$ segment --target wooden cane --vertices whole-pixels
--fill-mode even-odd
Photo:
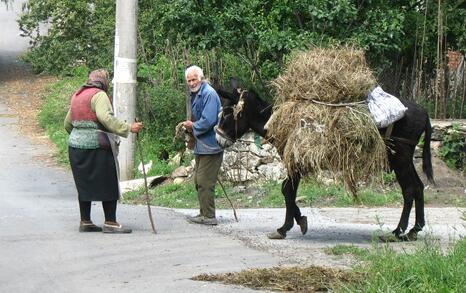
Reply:
[[[236,212],[236,210],[232,202],[228,196],[224,187],[221,181],[217,177],[217,180],[221,187],[224,193],[232,208],[236,222],[238,222],[238,218]]]
[[[148,188],[147,179],[144,162],[143,153],[139,138],[139,133],[136,133],[136,137],[137,147],[139,151],[142,166],[144,179],[145,195],[146,202],[148,210],[148,213],[153,233],[155,234],[158,232],[156,232],[153,218],[150,205]],[[138,122],[137,118],[136,120],[135,118],[135,122]]]

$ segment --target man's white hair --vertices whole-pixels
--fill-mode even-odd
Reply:
[[[185,70],[185,77],[187,80],[188,73],[189,73],[194,71],[198,77],[200,81],[204,79],[204,75],[203,71],[199,66],[193,65],[189,67]]]

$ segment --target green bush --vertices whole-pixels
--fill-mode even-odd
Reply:
[[[449,167],[466,172],[466,139],[465,135],[459,128],[459,124],[453,124],[452,129],[448,131],[447,135],[444,136],[441,147],[440,152],[442,159],[446,162]]]
[[[25,55],[24,59],[31,64],[36,72],[47,72],[73,75],[72,69],[83,65],[91,68],[110,67],[112,63],[113,44],[115,25],[115,16],[114,1],[108,0],[85,1],[65,0],[28,0],[23,7],[23,11],[18,22],[23,33],[32,39],[32,46],[29,52]],[[42,23],[47,23],[47,33],[42,35],[44,30],[38,28]]]
[[[144,123],[144,129],[142,134],[143,144],[146,149],[152,149],[155,154],[159,154],[163,149],[173,153],[177,150],[185,149],[182,142],[173,141],[175,130],[175,126],[180,122],[186,120],[185,92],[184,93],[165,85],[150,87],[144,84],[139,91],[138,102],[138,111],[140,118]]]

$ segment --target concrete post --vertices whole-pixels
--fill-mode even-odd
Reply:
[[[115,42],[114,73],[114,77],[113,81],[114,87],[113,104],[116,117],[131,124],[135,120],[136,98],[137,49],[137,0],[116,0],[116,19]],[[135,135],[130,133],[127,139],[121,139],[119,156],[120,170],[120,180],[128,180],[134,177],[133,171],[134,163],[134,149]]]

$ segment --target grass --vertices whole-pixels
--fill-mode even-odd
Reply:
[[[369,254],[369,250],[367,249],[361,248],[357,246],[353,245],[335,245],[337,246],[329,247],[325,248],[324,250],[327,254],[339,256],[347,254],[359,257],[367,256]]]
[[[365,274],[365,282],[357,286],[348,286],[349,292],[395,292],[466,292],[466,239],[462,239],[455,244],[444,254],[439,245],[434,239],[426,238],[425,242],[416,249],[415,253],[401,252],[397,252],[392,248],[385,246],[376,250],[367,256],[363,265],[353,271]]]
[[[150,201],[151,205],[175,208],[193,208],[198,207],[198,203],[197,194],[193,184],[165,184],[159,186],[155,189],[149,191],[151,200]],[[145,203],[145,199],[144,194],[145,192],[143,188],[133,191],[124,194],[123,198],[123,202],[133,204],[140,204]]]
[[[358,200],[354,200],[342,185],[336,184],[325,185],[312,180],[303,180],[299,187],[297,197],[297,201],[301,207],[312,206],[314,207],[325,206],[348,207],[353,206],[384,206],[398,204],[402,201],[400,193],[396,190],[383,191],[379,191],[369,188],[362,189],[358,196]],[[230,183],[226,182],[224,184],[227,194],[237,208],[282,208],[286,206],[281,191],[281,183],[269,181],[259,186],[248,186],[245,191],[240,191]],[[178,208],[198,208],[197,196],[192,181],[188,181],[180,184],[167,183],[159,186],[149,192],[151,196],[151,204],[159,206]],[[144,202],[143,196],[144,192],[143,187],[141,189],[123,194],[125,203],[140,203]],[[225,208],[227,209],[231,207],[218,183],[215,190],[216,198],[216,204],[217,208]]]

